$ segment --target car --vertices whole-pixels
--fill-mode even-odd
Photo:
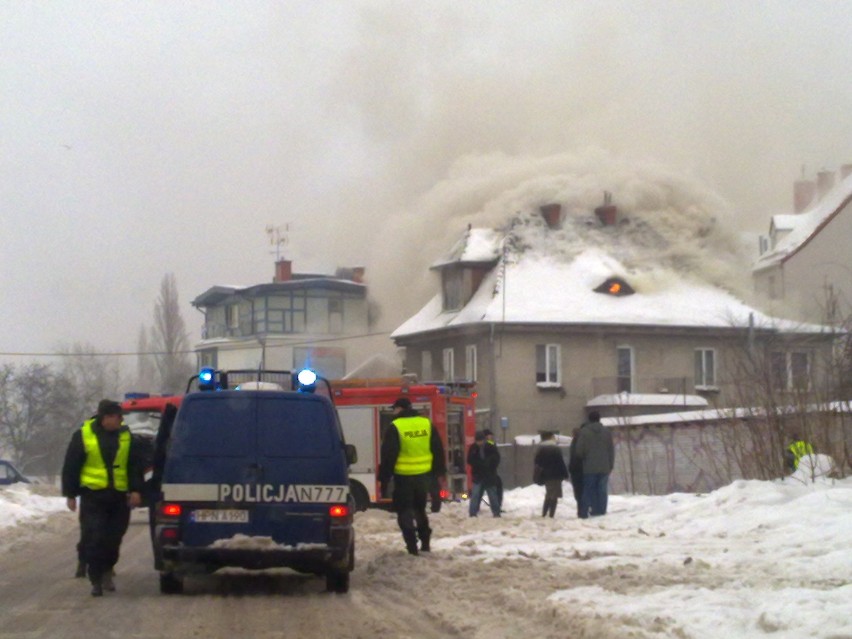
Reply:
[[[4,460],[0,460],[0,485],[10,485],[16,483],[31,483],[31,480],[26,477],[16,469],[14,465],[10,461]]]
[[[254,569],[285,567],[325,577],[327,591],[347,593],[355,559],[354,502],[349,489],[348,467],[358,459],[354,446],[346,444],[335,406],[329,396],[292,390],[231,389],[215,383],[208,391],[189,392],[183,399],[171,429],[153,535],[155,566],[160,572],[160,591],[165,594],[181,593],[186,574],[209,573],[226,566]]]

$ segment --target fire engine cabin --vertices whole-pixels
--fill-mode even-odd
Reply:
[[[466,462],[466,450],[473,443],[476,428],[475,415],[475,394],[472,383],[430,384],[399,384],[375,385],[378,380],[344,380],[332,382],[333,400],[338,411],[346,442],[355,445],[358,451],[358,461],[350,467],[350,486],[359,510],[371,505],[390,505],[390,495],[382,498],[378,481],[378,471],[382,438],[387,428],[391,427],[393,416],[391,406],[396,399],[407,396],[411,401],[413,408],[429,419],[441,437],[447,458],[447,487],[449,494],[444,498],[457,499],[468,493],[471,482]]]

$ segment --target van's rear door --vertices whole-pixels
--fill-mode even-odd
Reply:
[[[327,543],[329,532],[329,509],[332,504],[346,504],[348,497],[348,479],[339,423],[332,404],[325,398],[313,395],[268,393],[257,398],[257,413],[258,463],[262,471],[259,504],[255,511],[254,534],[272,537],[275,542],[286,545]]]
[[[257,484],[259,471],[256,454],[257,401],[249,393],[227,392],[194,393],[186,397],[175,420],[164,475],[164,496],[167,501],[181,503],[184,509],[182,541],[187,546],[206,546],[220,539],[227,539],[237,534],[252,535],[252,522],[250,496],[251,488]]]

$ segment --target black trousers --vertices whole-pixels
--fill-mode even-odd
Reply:
[[[126,493],[107,489],[98,491],[86,491],[81,495],[80,506],[81,543],[88,570],[89,577],[92,582],[99,582],[103,574],[111,570],[118,561],[121,542],[129,524],[130,512]]]
[[[397,517],[398,524],[405,537],[416,532],[424,533],[429,530],[429,519],[426,511],[427,499],[431,489],[431,473],[419,475],[394,475],[394,488],[392,500]]]

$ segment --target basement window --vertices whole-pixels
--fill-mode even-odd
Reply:
[[[625,281],[621,278],[615,277],[611,277],[606,280],[593,291],[595,292],[618,297],[631,295],[635,293],[635,290]]]

